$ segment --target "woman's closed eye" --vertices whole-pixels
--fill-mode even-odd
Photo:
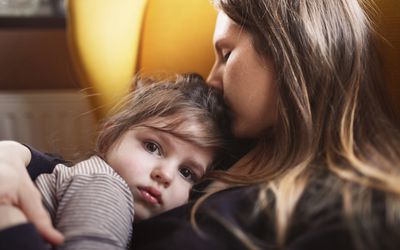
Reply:
[[[199,176],[191,169],[188,167],[184,166],[179,169],[179,171],[180,173],[183,178],[193,184],[197,182],[200,178],[200,176]]]
[[[231,54],[231,51],[223,51],[222,54],[223,61],[225,64],[228,60]]]
[[[143,144],[146,151],[152,154],[156,154],[158,156],[162,156],[162,149],[160,145],[154,142],[150,141],[145,141]]]

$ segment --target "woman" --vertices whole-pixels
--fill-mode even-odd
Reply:
[[[237,248],[264,249],[396,249],[400,244],[400,176],[400,136],[384,98],[372,26],[361,5],[367,6],[367,1],[349,0],[310,0],[306,1],[280,0],[216,0],[215,4],[220,11],[214,36],[214,42],[217,59],[209,78],[210,84],[223,90],[225,99],[232,112],[234,134],[238,137],[254,139],[255,143],[249,152],[232,166],[228,172],[216,172],[211,176],[221,181],[213,188],[226,190],[202,197],[195,205],[182,207],[136,225],[135,249],[233,249]],[[191,214],[191,221],[181,219]]]

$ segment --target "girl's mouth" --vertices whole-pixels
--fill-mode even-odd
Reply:
[[[151,187],[138,187],[139,193],[142,199],[149,203],[153,205],[161,205],[162,203],[161,193],[158,190]]]

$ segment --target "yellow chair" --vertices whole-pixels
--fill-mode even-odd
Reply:
[[[70,49],[80,84],[86,88],[91,95],[91,100],[99,119],[128,91],[134,74],[138,72],[145,74],[197,72],[206,77],[211,68],[214,59],[212,45],[212,36],[217,12],[208,0],[120,0],[116,1],[104,0],[68,0],[68,10],[67,29]]]
[[[93,95],[92,100],[94,107],[98,107],[97,114],[100,119],[115,102],[129,90],[132,78],[137,71],[145,74],[160,73],[180,73],[193,71],[201,74],[206,77],[213,63],[212,36],[217,12],[208,0],[69,0],[68,36],[74,64],[81,84]],[[375,0],[382,13],[378,27],[380,31],[389,43],[383,43],[381,47],[385,58],[385,72],[389,81],[389,86],[396,108],[400,111],[400,0]]]

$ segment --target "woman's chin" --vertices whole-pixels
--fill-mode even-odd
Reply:
[[[259,137],[260,135],[260,133],[256,130],[249,126],[244,125],[246,124],[240,123],[235,123],[232,128],[232,132],[235,137],[241,139],[255,139]]]

